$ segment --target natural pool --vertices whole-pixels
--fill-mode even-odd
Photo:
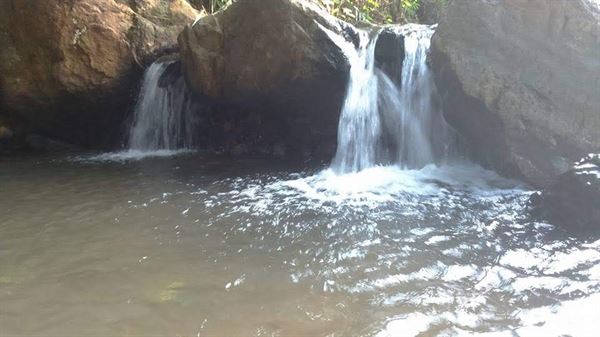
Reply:
[[[525,206],[531,192],[521,185],[472,165],[428,166],[416,172],[392,167],[377,167],[341,176],[315,168],[300,172],[288,166],[263,159],[238,160],[195,153],[140,159],[134,152],[128,160],[123,154],[98,156],[18,157],[0,163],[0,335],[55,336],[554,336],[594,336],[600,327],[600,236],[573,237],[559,229],[529,219]]]

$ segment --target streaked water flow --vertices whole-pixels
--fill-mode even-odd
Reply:
[[[191,101],[183,76],[165,80],[167,69],[175,65],[175,61],[157,61],[148,67],[146,71],[134,111],[132,123],[129,134],[128,146],[129,150],[145,151],[144,152],[162,150],[191,149],[194,144],[194,128],[196,124],[192,114]]]
[[[375,74],[375,62],[374,53],[377,37],[370,38],[368,33],[360,31],[359,36],[359,46],[356,50],[352,44],[340,44],[344,49],[351,66],[348,86],[345,100],[340,117],[338,132],[338,145],[337,152],[333,160],[332,166],[339,173],[353,172],[373,166],[376,162],[377,147],[380,141],[381,131],[381,124],[378,112],[378,80]]]
[[[338,43],[349,59],[351,66],[348,88],[340,119],[338,131],[338,149],[330,167],[339,173],[354,172],[377,165],[393,163],[405,168],[420,168],[432,163],[440,164],[448,158],[449,154],[456,153],[456,136],[444,119],[436,101],[438,97],[431,73],[426,62],[433,30],[433,26],[415,25],[407,25],[395,30],[404,36],[404,44],[405,58],[396,62],[402,62],[401,73],[396,75],[400,80],[400,86],[390,77],[375,66],[375,47],[377,43],[377,35],[370,37],[365,31],[360,34],[360,44],[357,50],[350,43]]]
[[[398,98],[398,104],[392,104],[384,112],[390,125],[394,125],[398,131],[396,140],[398,151],[397,160],[404,168],[420,168],[428,164],[444,162],[450,156],[456,153],[457,140],[454,132],[444,119],[437,103],[439,99],[433,77],[427,62],[427,57],[430,46],[430,41],[434,31],[431,26],[407,25],[398,30],[404,37],[404,43],[405,57],[403,62],[399,95],[395,95],[391,82],[388,86],[387,94]],[[399,113],[394,113],[396,106]]]

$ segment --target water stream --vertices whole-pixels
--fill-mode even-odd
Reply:
[[[134,111],[128,139],[128,145],[129,153],[145,153],[162,152],[169,153],[175,150],[192,149],[194,145],[194,135],[196,123],[191,108],[191,102],[184,78],[180,76],[174,79],[164,79],[170,75],[166,72],[170,66],[174,66],[175,61],[157,61],[149,66],[145,74]]]
[[[378,108],[378,79],[375,73],[375,60],[374,53],[377,37],[371,39],[367,32],[359,32],[359,48],[355,49],[351,43],[340,43],[349,61],[351,67],[348,86],[345,100],[340,117],[338,132],[338,147],[331,166],[339,173],[355,172],[376,165],[378,155],[377,150],[380,145],[382,128]]]
[[[316,336],[596,336],[600,326],[600,236],[577,237],[529,217],[527,201],[532,192],[524,185],[452,156],[454,136],[434,104],[435,94],[425,60],[432,28],[408,26],[405,41],[406,54],[399,87],[374,66],[372,49],[376,39],[364,33],[359,51],[347,49],[354,65],[340,124],[338,152],[330,167],[309,167],[300,172],[280,161],[252,158],[230,158],[193,152],[174,153],[168,151],[186,149],[192,136],[187,130],[186,99],[177,91],[178,81],[161,88],[161,77],[169,63],[153,64],[146,74],[127,153],[57,157],[22,156],[0,164],[0,336]],[[155,153],[141,161],[139,153]],[[390,128],[399,131],[390,140]]]
[[[456,136],[450,126],[445,122],[441,111],[435,103],[438,98],[433,78],[426,61],[432,35],[434,31],[433,26],[415,25],[407,25],[395,30],[404,36],[404,46],[405,58],[397,62],[402,62],[401,73],[395,75],[402,82],[399,86],[385,73],[375,66],[375,48],[378,36],[372,37],[364,31],[360,36],[360,44],[358,50],[350,43],[337,40],[339,45],[343,49],[351,64],[350,79],[338,129],[338,149],[330,167],[339,173],[356,172],[376,165],[387,164],[395,164],[405,168],[420,168],[433,163],[441,164],[446,162],[450,155],[458,153]]]

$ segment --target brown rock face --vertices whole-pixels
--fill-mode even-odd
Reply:
[[[27,122],[30,129],[61,139],[82,145],[97,146],[105,144],[106,140],[119,133],[118,125],[127,111],[131,98],[131,89],[136,85],[142,70],[140,66],[165,50],[176,47],[176,38],[183,26],[193,20],[198,13],[183,0],[52,0],[36,1],[6,0],[0,2],[0,75],[0,100],[6,113]]]
[[[447,119],[469,140],[480,159],[503,173],[522,178],[536,186],[545,187],[554,177],[568,169],[571,162],[588,153],[600,151],[600,13],[590,0],[514,0],[508,1],[456,0],[449,2],[432,42],[432,58],[439,82],[438,87],[446,90],[448,101]]]
[[[263,128],[264,136],[272,137],[274,142],[284,142],[290,153],[306,152],[312,154],[320,152],[324,157],[330,156],[335,149],[338,119],[347,83],[349,64],[343,53],[331,36],[349,40],[356,37],[353,27],[330,16],[310,2],[301,0],[239,0],[226,10],[215,15],[206,16],[193,25],[186,27],[179,38],[183,71],[192,89],[198,94],[235,105],[240,109],[263,115],[277,130]]]

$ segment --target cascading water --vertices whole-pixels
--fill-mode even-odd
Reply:
[[[360,31],[359,36],[359,49],[353,49],[353,45],[346,45],[345,52],[351,64],[349,82],[345,100],[338,127],[338,148],[332,166],[341,172],[355,172],[374,165],[376,161],[376,150],[381,132],[381,124],[378,112],[378,80],[375,75],[375,58],[374,54],[377,38],[370,39],[368,33]]]
[[[434,32],[433,28],[428,26],[410,25],[405,26],[404,36],[405,58],[403,62],[399,100],[401,116],[400,121],[396,120],[396,124],[400,129],[398,144],[398,159],[403,166],[408,168],[421,167],[428,164],[445,160],[455,150],[456,138],[453,131],[443,118],[442,113],[436,106],[438,95],[431,71],[426,62],[432,36]],[[392,118],[398,114],[392,114]]]
[[[186,86],[184,78],[180,76],[172,81],[163,80],[170,66],[174,66],[176,61],[156,61],[146,71],[134,112],[132,125],[130,130],[128,146],[130,150],[152,151],[163,150],[190,149],[194,143],[194,129],[195,123],[192,113],[190,96]]]
[[[448,126],[436,105],[437,93],[426,59],[431,37],[434,31],[433,26],[415,25],[405,25],[396,32],[404,36],[405,59],[397,61],[402,63],[399,86],[382,71],[375,66],[375,47],[377,43],[377,37],[369,40],[366,33],[360,34],[361,42],[358,50],[351,50],[346,44],[341,44],[351,64],[350,79],[338,129],[338,149],[330,167],[339,173],[356,172],[380,164],[395,163],[404,168],[420,168],[432,163],[438,163],[446,159],[456,142],[452,129]]]

